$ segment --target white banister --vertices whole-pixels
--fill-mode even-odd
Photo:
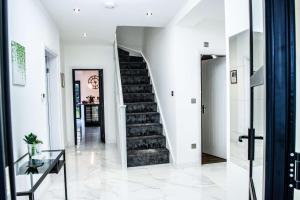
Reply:
[[[127,162],[126,133],[126,106],[124,103],[123,99],[123,95],[121,79],[120,69],[118,51],[117,37],[115,35],[114,49],[115,69],[115,80],[116,78],[115,85],[115,94],[116,100],[115,98],[116,109],[116,113],[117,119],[116,117],[117,125],[117,140],[119,153],[120,155],[122,168],[127,168]]]

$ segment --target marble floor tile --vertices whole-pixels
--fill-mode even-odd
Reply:
[[[228,167],[226,163],[219,163],[207,165],[200,165],[189,167],[175,167],[170,164],[130,168],[126,170],[122,170],[120,165],[116,145],[92,144],[94,145],[84,145],[78,148],[71,148],[67,149],[67,166],[68,188],[69,200],[186,200],[225,200],[227,195],[227,179],[228,175],[227,170]],[[47,200],[64,200],[63,173],[58,175],[51,175],[51,183],[43,193],[40,199]]]

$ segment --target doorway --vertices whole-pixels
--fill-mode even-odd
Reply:
[[[49,145],[49,149],[59,149],[63,148],[63,135],[61,132],[62,128],[62,120],[59,116],[60,111],[61,113],[61,107],[60,96],[61,96],[60,91],[60,71],[57,59],[57,54],[46,48],[45,53],[46,79],[45,77],[46,83],[46,94],[41,98],[45,98],[46,102],[47,110],[47,121]]]
[[[226,107],[224,101],[226,98],[226,60],[225,56],[209,55],[202,55],[201,58],[201,130],[202,164],[209,164],[213,163],[226,162],[227,154],[226,141],[227,143],[226,134]]]
[[[103,69],[73,69],[73,105],[74,127],[75,145],[78,146],[83,143],[87,144],[88,143],[100,142],[105,143],[105,127],[104,110],[104,106],[103,73]]]

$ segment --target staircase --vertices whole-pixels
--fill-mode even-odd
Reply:
[[[130,56],[128,52],[118,48],[123,94],[124,103],[126,106],[126,125],[127,147],[127,166],[130,167],[159,164],[169,163],[169,151],[166,147],[166,137],[162,134],[163,130],[162,124],[160,122],[160,115],[157,111],[157,105],[154,100],[154,94],[152,91],[152,86],[150,83],[150,79],[146,65],[142,57]]]

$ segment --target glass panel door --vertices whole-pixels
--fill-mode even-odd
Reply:
[[[296,72],[296,103],[297,101],[296,110],[296,152],[300,153],[300,68],[300,23],[300,2],[299,0],[295,0],[295,9],[296,23],[295,21],[296,27]],[[295,190],[294,195],[294,199],[296,200],[300,200],[300,190]]]
[[[250,35],[250,77],[250,126],[248,135],[249,145],[249,154],[248,152],[250,163],[250,198],[252,199],[263,200],[264,180],[264,152],[265,146],[264,142],[265,134],[265,126],[266,122],[265,118],[266,110],[266,105],[265,98],[266,100],[265,77],[265,44],[264,21],[264,9],[263,0],[252,0],[252,5]]]

